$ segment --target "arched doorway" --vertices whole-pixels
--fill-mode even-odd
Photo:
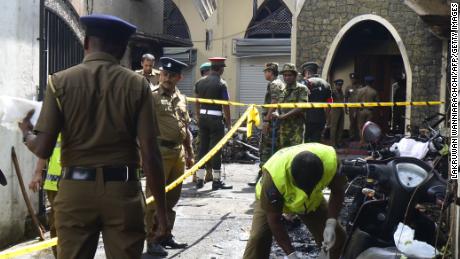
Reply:
[[[361,81],[367,75],[373,75],[376,79],[374,86],[379,93],[380,101],[402,101],[410,98],[412,75],[406,50],[397,32],[391,24],[381,17],[374,15],[363,15],[354,18],[341,29],[335,38],[328,53],[323,70],[322,76],[331,81],[340,78],[345,80],[346,84],[350,83],[348,75],[354,71]],[[379,108],[374,116],[377,123],[386,131],[393,130],[397,132],[404,132],[406,122],[404,118],[409,118],[410,112],[410,107],[395,107],[393,108]]]

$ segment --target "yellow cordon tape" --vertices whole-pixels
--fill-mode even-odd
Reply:
[[[316,102],[294,103],[288,103],[266,104],[246,104],[237,102],[229,101],[218,100],[186,97],[189,102],[196,102],[210,104],[230,105],[239,106],[250,106],[252,105],[257,107],[272,108],[352,108],[375,107],[381,107],[404,106],[431,106],[443,104],[445,102],[437,101],[428,101],[406,102],[376,102],[354,103],[322,103]]]
[[[244,113],[234,125],[222,139],[199,161],[191,168],[187,170],[183,175],[178,178],[172,183],[165,187],[165,192],[168,192],[180,185],[184,180],[192,175],[201,167],[211,159],[224,145],[244,122],[246,119],[249,126],[254,123],[258,126],[258,114],[257,110],[254,105],[250,105]],[[49,248],[57,245],[57,238],[52,238],[52,239],[39,242],[21,248],[0,252],[0,259],[4,259],[11,258],[35,252]],[[147,204],[154,202],[154,198],[151,196],[146,199]]]
[[[181,184],[184,180],[192,175],[215,155],[232,136],[243,123],[247,119],[248,137],[251,135],[252,124],[258,125],[260,123],[259,115],[256,107],[275,108],[352,108],[375,107],[409,106],[430,106],[443,104],[445,102],[437,101],[409,102],[381,102],[359,103],[290,103],[268,104],[261,105],[253,104],[246,104],[237,102],[196,98],[187,97],[187,101],[213,104],[243,106],[249,106],[243,114],[235,124],[221,140],[199,161],[191,168],[165,188],[165,192],[168,192]],[[0,252],[0,259],[4,259],[11,258],[31,253],[49,248],[57,245],[57,238],[52,238],[52,239],[39,242],[17,249]],[[155,199],[151,196],[146,199],[146,203],[150,205]]]
[[[179,185],[187,178],[194,174],[201,167],[205,165],[224,145],[232,136],[243,123],[250,116],[251,112],[254,114],[253,110],[256,109],[253,104],[249,106],[249,107],[238,120],[222,139],[202,158],[191,168],[185,171],[185,173],[170,184],[165,188],[165,192],[168,192],[173,189]],[[153,196],[151,196],[146,199],[146,203],[149,204],[153,202],[154,200]]]
[[[31,253],[45,249],[56,245],[57,243],[57,239],[56,237],[51,239],[43,241],[20,248],[8,251],[4,251],[0,253],[0,259],[4,259],[11,258]]]

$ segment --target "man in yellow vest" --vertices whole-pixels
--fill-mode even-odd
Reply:
[[[345,231],[337,222],[337,218],[341,209],[344,197],[345,178],[336,174],[338,165],[336,153],[333,147],[317,143],[306,143],[281,149],[270,158],[263,166],[263,175],[256,187],[256,200],[251,232],[243,258],[248,259],[268,259],[270,255],[272,235],[290,259],[299,258],[294,249],[289,239],[288,232],[282,224],[281,218],[283,213],[297,214],[307,227],[313,236],[317,244],[330,254],[330,258],[339,258],[345,239]],[[331,191],[329,202],[325,201],[322,192],[327,186]]]
[[[50,234],[51,238],[56,237],[56,230],[54,220],[54,200],[56,196],[58,189],[58,184],[61,174],[61,162],[60,164],[61,148],[60,146],[61,142],[61,138],[59,134],[57,142],[49,161],[48,168],[43,188],[46,192],[47,197],[50,204],[51,208],[50,212],[48,216],[48,221],[50,229]],[[42,187],[43,179],[42,173],[46,165],[46,160],[40,158],[37,163],[33,178],[29,184],[29,188],[35,192],[36,192]],[[53,253],[56,259],[57,257],[57,251],[55,246],[53,246]]]

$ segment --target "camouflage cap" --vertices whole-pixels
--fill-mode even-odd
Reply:
[[[281,69],[280,73],[290,72],[294,72],[292,73],[298,74],[298,72],[296,68],[295,64],[290,63],[286,63],[285,65],[284,63],[282,70]]]
[[[279,64],[274,62],[268,62],[270,63],[266,63],[263,71],[265,72],[265,71],[269,70],[274,72],[278,72],[278,70]]]

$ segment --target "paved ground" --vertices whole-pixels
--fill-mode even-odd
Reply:
[[[186,180],[183,188],[182,197],[177,207],[177,219],[173,233],[178,241],[188,243],[189,247],[182,250],[169,250],[169,258],[205,259],[218,258],[242,258],[246,242],[249,234],[252,216],[254,197],[254,188],[248,187],[247,182],[254,178],[258,170],[258,164],[224,164],[224,169],[227,183],[234,185],[233,190],[211,191],[211,183],[207,183],[204,188],[198,191],[194,187],[191,178]],[[295,246],[298,251],[302,251],[305,258],[316,258],[317,249],[303,226],[302,229],[294,231],[290,233]],[[17,258],[24,259],[52,259],[51,249]],[[100,259],[106,258],[104,252],[102,240],[101,239],[95,258]],[[279,247],[275,245],[272,250],[272,254],[283,254]],[[156,258],[144,254],[142,259],[151,259]],[[23,246],[29,242],[25,242],[17,246]],[[341,158],[349,157],[341,154]],[[343,153],[350,153],[348,150]],[[310,244],[305,247],[305,243]]]

